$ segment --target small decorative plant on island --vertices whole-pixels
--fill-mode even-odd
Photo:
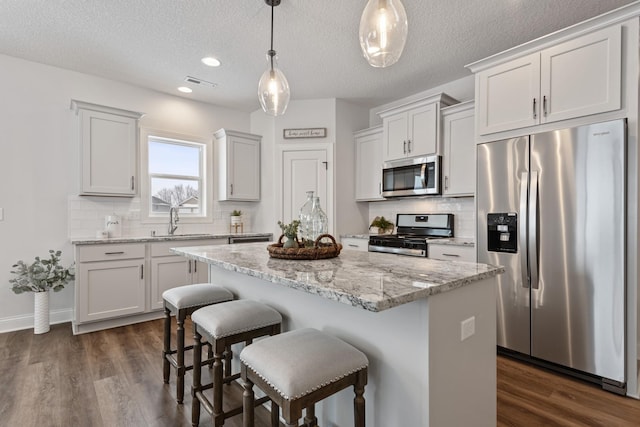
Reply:
[[[300,224],[300,220],[295,220],[289,224],[285,224],[278,220],[278,224],[281,228],[283,235],[288,239],[283,243],[283,248],[298,248],[299,246],[297,240],[298,228]]]
[[[49,250],[49,259],[42,259],[36,256],[34,263],[28,264],[21,260],[12,266],[15,270],[9,271],[17,277],[9,280],[13,293],[20,294],[26,292],[34,292],[35,296],[34,325],[34,333],[38,334],[48,332],[49,330],[49,315],[48,300],[49,290],[52,289],[56,292],[62,290],[67,283],[75,278],[74,264],[67,268],[60,265],[61,251]]]
[[[376,227],[378,231],[378,234],[385,234],[390,231],[392,232],[394,227],[394,224],[386,219],[382,216],[376,217],[375,217],[371,224],[369,228]]]

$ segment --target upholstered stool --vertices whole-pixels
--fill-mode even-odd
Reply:
[[[208,283],[203,283],[182,286],[170,289],[163,293],[165,319],[164,324],[163,374],[165,383],[169,383],[171,364],[176,370],[177,402],[182,404],[184,396],[184,373],[194,367],[191,365],[185,365],[184,356],[185,351],[190,350],[193,346],[185,347],[184,332],[184,322],[187,316],[192,314],[197,309],[210,305],[233,300],[233,294],[225,288]],[[171,316],[173,312],[176,317],[177,326],[176,337],[176,349],[171,349]]]
[[[302,409],[305,409],[304,426],[313,427],[317,425],[314,404],[349,386],[354,386],[355,395],[354,404],[354,426],[365,427],[365,411],[364,388],[367,382],[368,360],[365,354],[340,339],[314,329],[307,328],[285,333],[259,341],[243,350],[240,355],[243,386],[243,409],[244,427],[254,427],[254,399],[253,384],[257,385],[272,401],[272,427],[278,427],[277,415],[278,407],[282,408],[283,416],[288,426],[298,426],[298,421],[302,416]]]
[[[250,347],[254,339],[259,337],[279,334],[281,329],[282,316],[274,309],[264,304],[250,300],[237,300],[202,308],[194,312],[191,317],[194,329],[194,347],[192,401],[192,425],[196,427],[199,423],[201,404],[212,417],[214,426],[223,426],[226,418],[242,413],[242,406],[233,409],[225,412],[222,405],[222,387],[224,383],[229,383],[239,378],[241,373],[231,375],[230,362],[232,354],[229,347],[234,344],[244,342]],[[203,385],[201,381],[201,349],[203,337],[213,348],[213,380],[211,384]],[[212,402],[207,399],[203,392],[213,387],[213,397]],[[266,402],[269,398],[265,397],[255,401],[256,406]],[[224,375],[222,363],[223,356],[225,358]]]

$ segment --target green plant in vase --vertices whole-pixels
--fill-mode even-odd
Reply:
[[[35,304],[34,311],[34,333],[39,334],[49,332],[49,291],[51,288],[55,292],[61,291],[68,282],[74,279],[75,275],[74,264],[67,268],[60,265],[61,251],[49,250],[49,259],[45,258],[35,257],[35,262],[28,264],[21,260],[12,266],[14,270],[9,271],[16,276],[9,280],[13,292],[17,294],[28,292],[33,292],[35,296],[34,300]]]
[[[287,239],[282,246],[285,248],[298,248],[299,246],[297,240],[298,228],[300,224],[300,220],[294,220],[289,224],[285,224],[279,220],[278,222],[283,234]]]
[[[393,223],[387,220],[384,216],[374,218],[369,228],[374,227],[378,228],[378,234],[384,234],[388,232],[389,231],[393,231],[394,225]]]

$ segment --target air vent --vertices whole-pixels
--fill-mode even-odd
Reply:
[[[186,82],[194,84],[207,86],[211,87],[215,87],[218,85],[215,83],[211,82],[201,79],[191,76],[187,76],[185,79]]]

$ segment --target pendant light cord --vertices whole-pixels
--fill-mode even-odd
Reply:
[[[273,70],[273,57],[275,56],[275,52],[273,49],[273,36],[274,30],[273,32],[274,24],[274,4],[275,0],[271,0],[271,34],[270,45],[270,49],[268,53],[270,57],[270,62],[271,70]]]

